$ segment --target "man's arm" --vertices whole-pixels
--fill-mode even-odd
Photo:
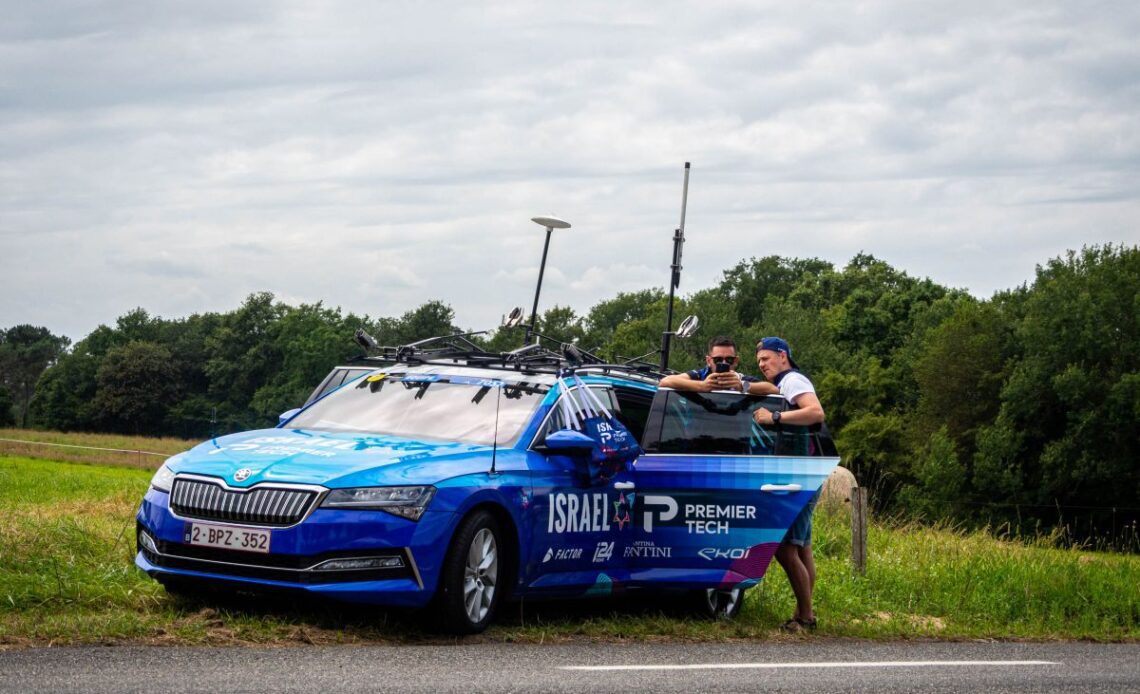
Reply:
[[[659,381],[658,387],[666,387],[681,391],[707,392],[713,390],[713,385],[711,381],[707,380],[698,380],[694,379],[687,373],[668,375]]]
[[[772,383],[765,381],[749,381],[747,393],[754,395],[775,395],[779,393],[779,389]]]
[[[798,409],[781,412],[780,424],[805,425],[819,424],[825,422],[825,414],[821,404],[816,394],[811,392],[806,392],[796,397],[794,403]],[[753,414],[754,420],[759,424],[769,426],[773,425],[773,413],[764,408],[758,408]]]

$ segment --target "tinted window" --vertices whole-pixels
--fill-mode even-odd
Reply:
[[[651,407],[642,448],[651,453],[726,455],[820,455],[819,445],[809,428],[802,426],[761,427],[752,419],[752,412],[761,407],[775,411],[785,409],[785,402],[779,397],[761,397],[727,393],[697,393],[666,390],[659,390]]]
[[[645,431],[653,397],[653,393],[638,389],[615,387],[615,393],[619,406],[619,410],[616,416],[630,431],[639,442],[644,440]]]

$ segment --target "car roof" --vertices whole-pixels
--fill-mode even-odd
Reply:
[[[460,362],[448,363],[407,364],[403,363],[377,364],[349,363],[335,367],[337,369],[347,369],[355,371],[380,371],[388,373],[436,375],[454,374],[469,377],[490,379],[512,384],[521,382],[554,385],[557,381],[557,373],[475,366]],[[656,386],[656,379],[646,378],[636,374],[608,371],[600,367],[587,366],[576,369],[579,376],[592,380],[598,379],[609,382],[622,383],[634,383],[645,386]]]

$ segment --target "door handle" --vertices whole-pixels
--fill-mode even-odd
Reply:
[[[774,484],[765,484],[761,486],[761,491],[764,492],[776,493],[783,492],[799,492],[802,488],[800,484],[791,484],[780,485]]]
[[[614,482],[614,490],[631,490],[635,488],[635,482]]]

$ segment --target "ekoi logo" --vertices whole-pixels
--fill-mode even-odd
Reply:
[[[739,560],[747,558],[749,556],[751,548],[717,548],[703,548],[698,551],[698,555],[704,559],[711,561],[722,559]]]
[[[671,520],[677,516],[678,510],[678,504],[672,497],[660,495],[644,495],[641,499],[643,511],[643,526],[646,532],[653,532],[654,519],[663,523]]]

